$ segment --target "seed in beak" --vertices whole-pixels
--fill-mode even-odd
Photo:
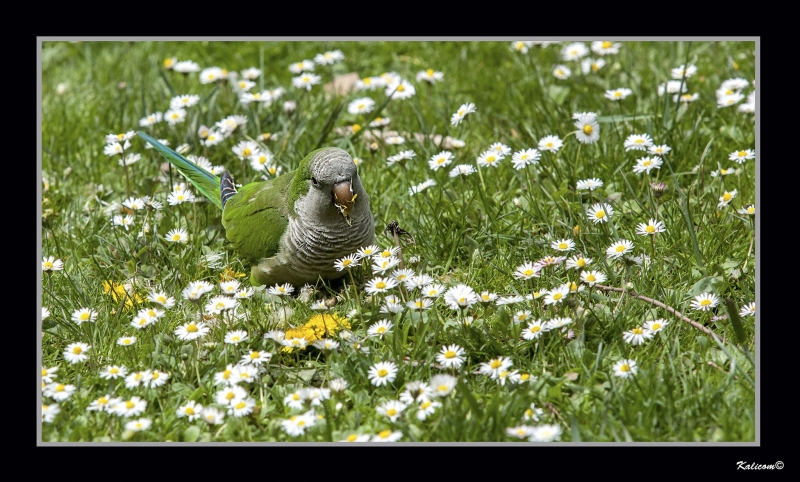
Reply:
[[[353,208],[357,195],[353,192],[351,182],[349,181],[342,181],[335,184],[332,191],[334,203],[343,215],[348,216]]]

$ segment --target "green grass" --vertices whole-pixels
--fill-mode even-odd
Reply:
[[[715,92],[727,78],[755,78],[754,42],[735,42],[626,42],[596,73],[582,74],[578,62],[561,60],[562,43],[515,53],[506,42],[46,42],[42,50],[42,255],[64,260],[64,271],[42,273],[42,303],[51,313],[42,323],[42,367],[59,367],[54,381],[77,387],[51,422],[42,424],[42,441],[338,441],[353,433],[374,435],[386,429],[403,433],[400,441],[515,441],[507,427],[558,425],[561,441],[755,441],[754,317],[711,319],[728,313],[724,302],[706,313],[689,308],[693,297],[707,291],[731,300],[736,310],[755,300],[755,235],[753,219],[736,211],[755,200],[755,161],[729,162],[729,153],[756,147],[753,115],[717,105]],[[143,156],[126,170],[103,152],[105,135],[139,130],[139,118],[168,109],[170,99],[183,93],[201,96],[183,123],[171,127],[164,122],[142,130],[229,169],[239,184],[261,180],[261,174],[231,152],[237,142],[271,132],[273,139],[264,141],[284,173],[293,170],[307,153],[320,146],[339,146],[361,160],[359,171],[369,196],[381,246],[395,245],[383,229],[394,220],[416,240],[403,245],[403,258],[419,258],[408,266],[449,288],[464,282],[478,292],[525,295],[579,280],[578,271],[559,263],[528,282],[512,275],[520,265],[558,254],[549,244],[569,237],[595,268],[609,277],[605,283],[665,304],[724,338],[721,343],[662,308],[636,297],[596,287],[569,294],[564,302],[545,306],[543,297],[512,305],[477,304],[462,312],[449,309],[440,296],[426,312],[380,313],[383,296],[368,296],[363,287],[372,276],[368,269],[353,272],[355,283],[318,284],[310,300],[276,297],[259,288],[232,313],[211,317],[211,331],[198,341],[180,341],[174,330],[196,318],[217,289],[195,305],[180,294],[190,282],[203,279],[217,286],[225,273],[250,273],[226,240],[219,209],[209,202],[171,206],[166,202],[172,183],[184,181],[176,171],[161,170],[165,159],[136,136],[129,151]],[[241,385],[256,404],[253,413],[242,418],[228,415],[220,426],[176,416],[189,400],[216,408],[214,376],[250,350],[269,351],[273,356],[253,382]],[[335,96],[316,84],[309,92],[292,87],[288,65],[337,48],[345,54],[343,62],[315,68],[323,84],[351,71],[363,78],[393,71],[416,86],[413,98],[388,101],[382,89]],[[370,353],[355,350],[344,339],[339,350],[324,352],[312,347],[284,354],[264,333],[299,326],[314,316],[311,301],[331,299],[330,312],[349,319],[350,329]],[[161,68],[168,56],[239,72],[251,66],[263,70],[252,92],[283,87],[287,94],[271,105],[242,105],[229,83],[200,84],[197,73],[186,76]],[[397,400],[409,381],[428,381],[440,372],[458,376],[458,386],[424,422],[410,405],[394,423],[375,409],[385,401]],[[283,397],[302,387],[326,387],[335,378],[345,378],[349,387],[312,408],[322,417],[301,436],[289,436],[280,423],[310,408],[291,409]],[[557,153],[543,152],[539,163],[516,171],[507,155],[497,168],[477,167],[475,161],[492,143],[503,142],[514,152],[533,147],[546,135],[558,135],[565,143]],[[623,143],[630,134],[648,134],[656,143],[672,147],[660,169],[637,175],[632,170],[643,151],[625,151]],[[170,374],[163,386],[126,388],[123,379],[104,380],[100,371],[113,363],[132,371],[157,370]],[[684,106],[656,92],[680,64],[696,64],[698,71],[684,82],[699,99]],[[177,304],[151,326],[137,331],[129,324],[141,307],[158,306],[143,299],[153,288],[175,298]],[[353,135],[346,128],[378,116],[392,119],[387,128],[406,137],[403,145],[365,142],[365,128]],[[197,131],[235,113],[247,116],[247,124],[217,146],[202,146]],[[511,321],[519,310],[529,310],[531,319],[572,318],[568,331],[553,330],[530,342],[519,336],[527,324]],[[132,418],[87,409],[91,402],[104,395],[147,400],[145,412]],[[111,223],[127,196],[150,196],[164,204],[164,209],[136,211],[129,230]],[[482,363],[503,356],[530,381],[504,384],[476,372]],[[465,141],[448,168],[432,171],[426,161],[444,149],[426,135],[448,136]],[[577,142],[573,117],[575,112],[597,112],[601,139],[592,145]],[[670,324],[639,347],[625,343],[621,334],[658,317]],[[442,345],[462,346],[466,359],[459,370],[433,367]],[[392,360],[399,368],[395,381],[376,388],[367,377],[372,364]],[[605,249],[619,239],[632,240],[641,264],[605,258]],[[70,365],[62,355],[66,346],[76,341],[92,345],[86,361]],[[103,281],[125,285],[143,300],[133,306],[103,290]],[[382,110],[363,115],[348,114],[347,103],[358,97],[371,97]],[[600,201],[614,209],[609,223],[590,223],[585,210]],[[668,229],[651,240],[636,233],[636,225],[657,217]],[[639,371],[630,379],[614,377],[613,365],[621,359],[634,359]],[[369,325],[386,318],[395,325],[387,336],[364,338]],[[74,324],[71,313],[86,306],[99,313],[94,323]],[[417,72],[430,68],[444,73],[443,81],[430,85],[415,79]],[[450,116],[467,101],[478,109],[453,127]],[[240,345],[225,344],[224,335],[233,329],[246,330],[250,338]],[[166,242],[163,235],[178,227],[190,235],[186,245]],[[605,99],[605,90],[629,87],[634,93],[618,103]],[[447,172],[457,164],[472,164],[479,172],[451,179]],[[591,192],[575,190],[576,182],[598,177],[605,185]],[[150,418],[151,428],[136,433],[124,429],[127,421]],[[411,149],[417,157],[388,167],[387,157]],[[570,67],[573,76],[562,81],[551,74],[556,63]],[[431,178],[438,184],[412,196],[408,188]],[[539,422],[522,418],[531,404],[543,409]],[[719,197],[735,188],[738,192],[728,207],[718,208]],[[666,182],[667,193],[657,198],[649,183]],[[125,334],[139,338],[130,348],[115,344]],[[417,294],[395,288],[390,293],[408,301]],[[737,168],[735,175],[711,176],[719,168]],[[289,99],[298,104],[291,116],[282,106]]]

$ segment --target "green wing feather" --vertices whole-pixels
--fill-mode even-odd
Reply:
[[[220,195],[220,178],[199,167],[195,164],[161,143],[144,132],[138,131],[138,136],[148,142],[185,176],[202,194],[222,210],[222,205]]]
[[[260,259],[272,257],[278,252],[281,238],[288,226],[289,210],[289,190],[296,172],[290,172],[268,181],[251,183],[241,187],[235,195],[227,201],[223,210],[222,223],[226,231],[226,236],[240,255],[252,263],[257,263]]]

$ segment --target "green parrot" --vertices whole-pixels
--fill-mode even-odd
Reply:
[[[143,132],[138,132],[139,136],[152,145],[192,183],[199,191],[222,210],[222,224],[226,231],[226,236],[241,257],[252,265],[250,281],[253,285],[271,285],[288,283],[298,287],[306,283],[314,284],[319,278],[330,280],[343,276],[345,271],[337,271],[334,266],[335,261],[356,252],[361,247],[375,244],[374,218],[370,210],[369,198],[361,182],[353,159],[346,151],[333,147],[318,149],[308,154],[300,163],[296,170],[266,181],[249,183],[237,189],[230,174],[226,171],[220,178],[199,167]]]

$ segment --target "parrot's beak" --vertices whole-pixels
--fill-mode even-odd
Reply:
[[[335,184],[332,190],[333,200],[337,208],[346,217],[348,217],[354,205],[355,201],[357,195],[353,192],[351,183],[348,179],[347,181],[342,181]]]

